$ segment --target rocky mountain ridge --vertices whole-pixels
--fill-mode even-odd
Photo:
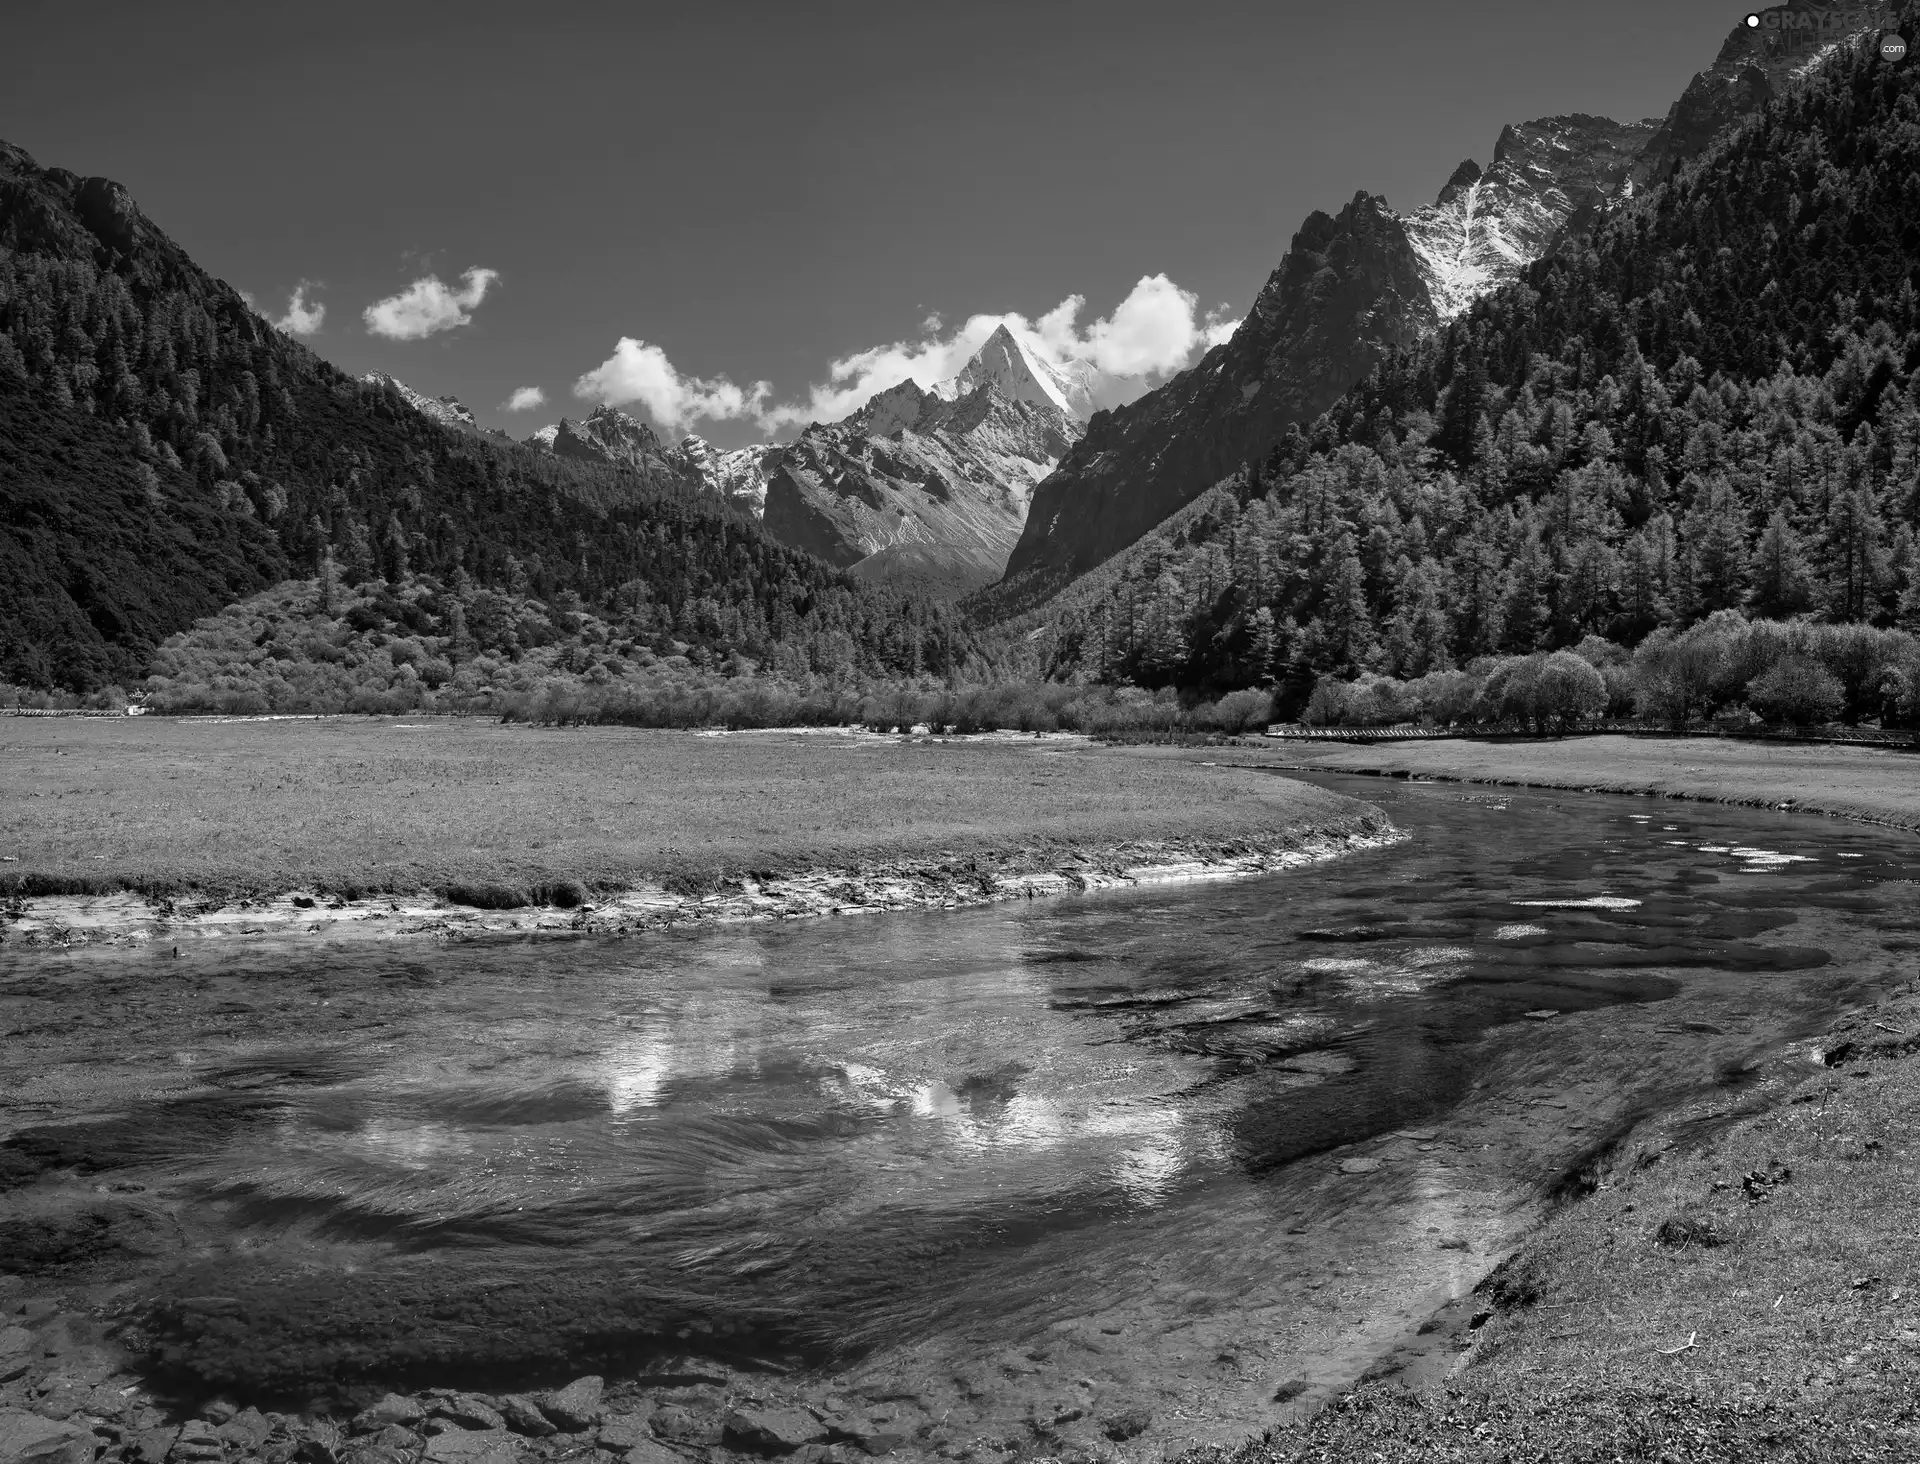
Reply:
[[[452,395],[434,398],[417,391],[387,372],[369,371],[359,378],[363,383],[392,389],[417,411],[451,429],[482,436],[482,430],[472,412]]]
[[[990,376],[952,401],[908,381],[882,394],[844,423],[811,425],[781,456],[768,481],[765,522],[773,536],[871,580],[909,584],[943,597],[979,587],[999,577],[1027,516],[1032,491],[1079,436],[1079,424],[1057,407],[1009,397]]]
[[[534,434],[528,442],[558,456],[601,461],[624,467],[674,467],[698,479],[708,491],[761,519],[773,537],[865,578],[950,599],[998,579],[1024,524],[1032,492],[1080,435],[1098,392],[1115,384],[1087,362],[1056,367],[1001,325],[954,377],[923,387],[910,378],[878,393],[840,423],[810,425],[792,444],[761,444],[721,451],[694,434],[668,448],[651,427],[612,407],[600,406],[582,423],[565,419]]]

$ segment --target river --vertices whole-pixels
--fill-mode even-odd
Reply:
[[[160,1299],[152,1330],[131,1334],[185,1386],[303,1399],[335,1378],[508,1387],[605,1367],[697,1409],[747,1378],[784,1396],[856,1402],[925,1449],[965,1458],[1161,1450],[1241,1435],[1343,1383],[1485,1273],[1593,1157],[1646,1113],[1741,1084],[1761,1060],[1894,979],[1920,940],[1920,842],[1831,820],[1601,795],[1506,793],[1327,776],[1307,779],[1382,804],[1407,841],[1304,871],[936,913],[878,915],[627,939],[548,937],[442,946],[210,942],[184,954],[0,955],[0,1021],[33,1057],[9,1096],[0,1217],[42,1247],[13,1268],[49,1270],[107,1307]]]

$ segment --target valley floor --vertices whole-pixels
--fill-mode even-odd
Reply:
[[[1274,869],[1387,836],[1384,820],[1356,801],[1263,773],[1094,745],[1078,737],[903,738],[832,732],[695,733],[515,725],[459,718],[343,719],[0,719],[0,899],[0,940],[20,946],[233,933],[454,936],[493,930],[625,931],[679,923],[979,903],[1133,880]]]
[[[1383,1361],[1371,1381],[1326,1410],[1230,1454],[1235,1464],[1358,1459],[1405,1461],[1555,1460],[1911,1460],[1920,1457],[1920,1240],[1914,1222],[1920,1165],[1920,988],[1910,958],[1895,955],[1880,978],[1880,1004],[1848,1015],[1823,1036],[1776,1053],[1714,1100],[1651,1120],[1594,1161],[1591,1196],[1568,1205],[1471,1296],[1430,1323],[1433,1347]],[[1276,749],[1270,764],[1550,787],[1606,789],[1818,812],[1920,831],[1920,761],[1872,750],[1594,737],[1527,743],[1428,742]]]

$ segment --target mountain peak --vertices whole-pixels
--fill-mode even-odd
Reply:
[[[990,384],[1011,400],[1056,409],[1073,422],[1085,423],[1096,408],[1095,393],[1101,383],[1101,373],[1089,363],[1074,360],[1057,367],[1044,360],[1004,322],[993,331],[957,376],[933,387],[933,394],[951,401]]]

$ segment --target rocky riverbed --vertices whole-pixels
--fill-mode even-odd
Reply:
[[[284,1413],[214,1398],[184,1416],[177,1403],[150,1387],[104,1320],[65,1308],[59,1296],[24,1294],[16,1284],[0,1305],[0,1461],[9,1464],[352,1464],[488,1464],[569,1459],[628,1460],[636,1464],[709,1464],[733,1458],[792,1458],[798,1464],[849,1464],[868,1457],[919,1454],[938,1428],[914,1398],[848,1396],[804,1403],[771,1380],[700,1363],[697,1369],[609,1384],[594,1374],[546,1391],[500,1395],[439,1389],[409,1394],[344,1393]],[[1103,1422],[1116,1437],[1143,1426],[1123,1407]]]

